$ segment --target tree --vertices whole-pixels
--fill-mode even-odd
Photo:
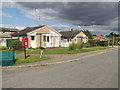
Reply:
[[[88,37],[89,39],[93,39],[93,36],[90,31],[86,30],[87,31],[83,31]]]

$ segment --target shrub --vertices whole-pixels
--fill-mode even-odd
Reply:
[[[83,43],[77,43],[77,49],[79,49],[83,48]]]
[[[97,46],[108,46],[108,41],[97,41]]]
[[[32,49],[32,47],[27,48],[30,49]]]
[[[73,43],[69,45],[69,50],[76,50],[77,48],[77,44],[75,43]]]
[[[83,48],[83,43],[73,43],[69,45],[69,50],[74,50]]]
[[[91,46],[90,43],[86,42],[88,43],[83,43],[83,47],[85,47],[86,48]]]
[[[8,48],[4,46],[0,46],[0,50],[7,50]]]
[[[18,50],[22,50],[23,49],[22,44],[19,40],[15,40],[10,43],[10,48],[14,51]]]
[[[104,42],[103,46],[108,46],[108,42]]]
[[[96,41],[94,40],[89,40],[88,42],[92,48],[93,47],[96,46]]]
[[[43,47],[39,47],[39,49],[46,49]]]
[[[114,45],[115,44],[116,47],[118,45],[118,41],[115,41]]]

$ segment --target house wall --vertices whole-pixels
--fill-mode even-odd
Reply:
[[[36,47],[40,47],[40,41],[41,43],[40,39],[40,35],[36,35]]]
[[[28,35],[28,48],[32,47],[31,46],[31,37],[32,36]]]
[[[81,32],[74,37],[78,38],[77,37],[81,36],[80,37],[82,36],[82,38],[79,39],[79,38],[77,40],[78,43],[86,43],[88,41],[88,37],[82,32]]]
[[[82,38],[77,38],[77,43],[82,43]]]
[[[36,33],[46,33],[46,34],[50,33],[50,28],[48,27],[44,27],[44,28],[39,30],[39,28],[37,32],[36,30]]]
[[[60,45],[61,36],[57,33],[50,29],[50,34],[54,36],[54,41],[53,39],[54,45],[54,47],[59,47]]]
[[[37,42],[39,42],[37,39],[37,37],[36,32],[34,32],[30,34],[30,44],[32,48],[37,48]],[[35,36],[34,40],[31,40],[31,36]]]
[[[86,43],[88,41],[88,37],[82,32],[80,32],[80,33],[75,36],[75,37],[71,39],[71,42],[69,39],[69,43],[67,39],[65,39],[61,40],[61,46],[63,47],[67,47],[72,43]],[[79,35],[79,39],[78,37]],[[83,38],[80,38],[81,37]]]
[[[30,42],[29,46],[30,44],[30,47],[35,48],[42,46],[43,47],[59,47],[60,43],[60,36],[61,38],[60,34],[53,30],[51,30],[53,29],[46,26],[44,28],[40,29],[38,29],[29,33],[28,35],[31,37],[32,35],[35,36],[35,40],[34,41],[32,40],[28,41]],[[46,36],[46,38],[49,37],[49,42],[47,42],[47,39],[44,43],[44,36]],[[37,34],[39,35],[36,35]]]

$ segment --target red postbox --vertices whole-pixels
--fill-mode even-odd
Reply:
[[[28,47],[28,37],[23,37],[22,40],[22,46],[24,47]]]

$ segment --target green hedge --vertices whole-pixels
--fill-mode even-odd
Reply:
[[[10,49],[12,49],[14,51],[19,50],[19,51],[23,50],[22,43],[22,42],[18,40],[15,40],[11,42],[10,45]]]
[[[88,43],[89,43],[91,47],[97,46],[97,44],[95,40],[89,40]]]
[[[108,41],[97,41],[97,46],[108,46]]]

